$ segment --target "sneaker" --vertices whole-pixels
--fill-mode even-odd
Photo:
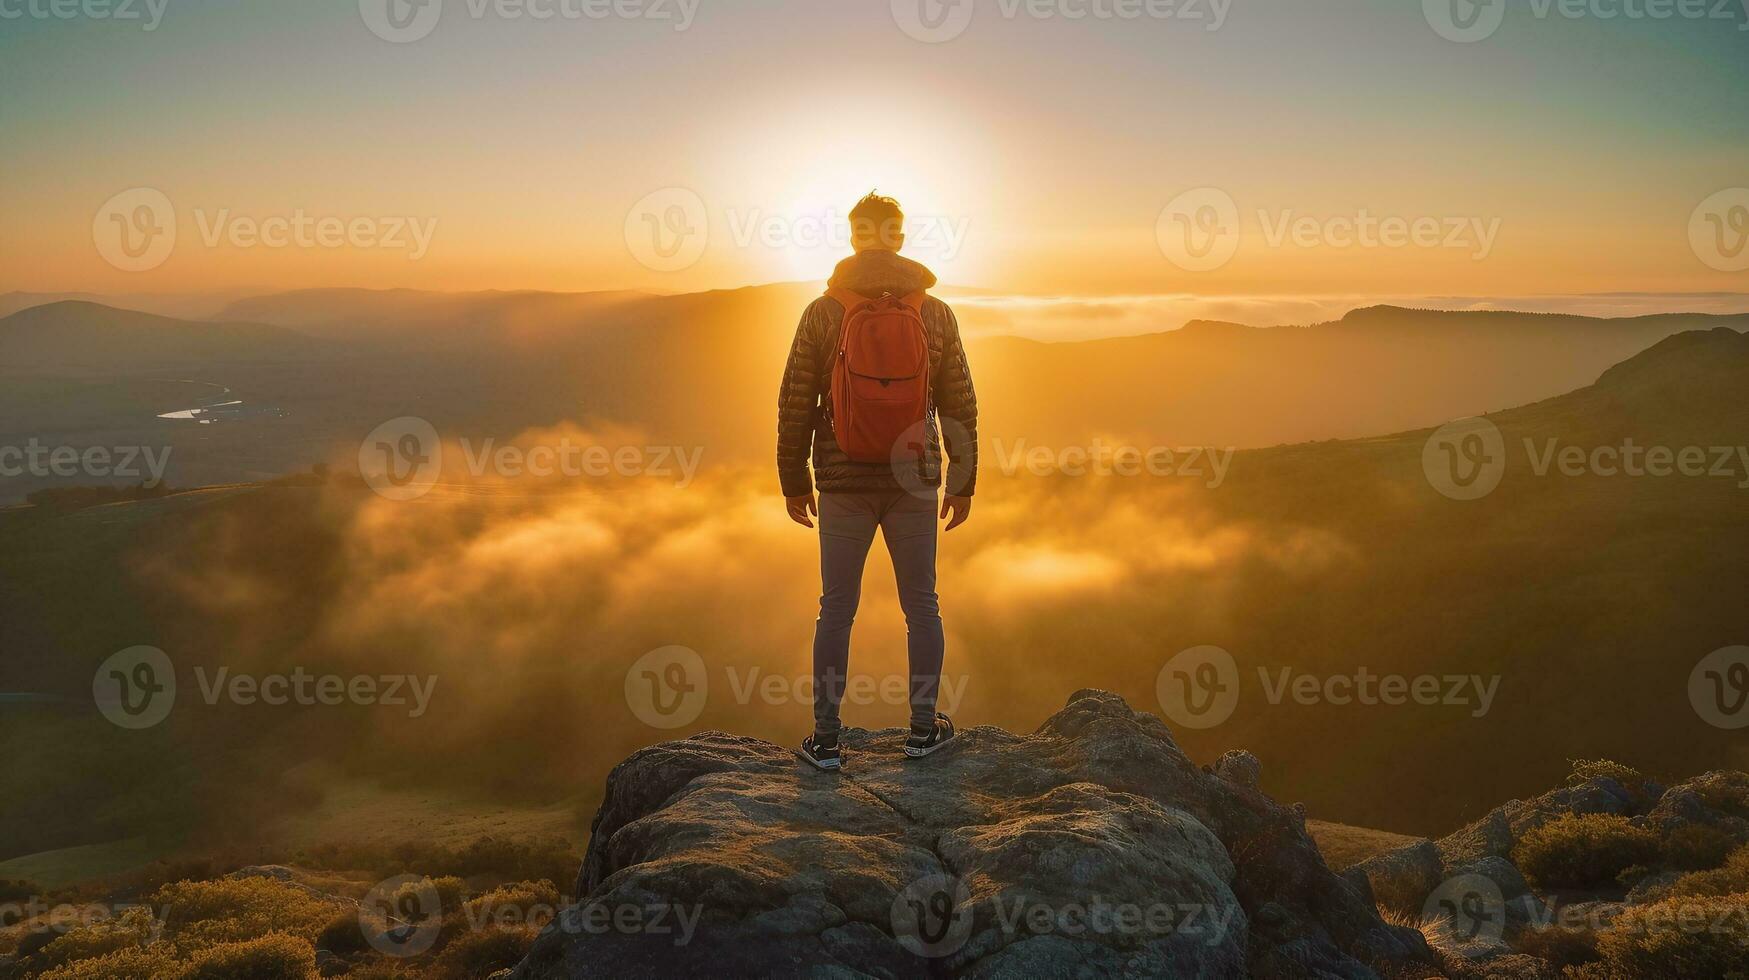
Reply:
[[[835,771],[841,769],[842,759],[838,736],[828,736],[812,735],[802,741],[798,754],[807,762],[820,770]]]
[[[906,756],[910,758],[918,758],[929,755],[953,740],[957,733],[951,720],[946,714],[937,713],[936,720],[932,728],[920,730],[914,726],[904,748]]]

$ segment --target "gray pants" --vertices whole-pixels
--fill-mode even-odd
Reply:
[[[944,649],[944,635],[936,589],[937,500],[900,490],[862,493],[822,493],[819,498],[822,592],[813,649],[815,690],[815,733],[834,736],[841,729],[840,710],[848,668],[850,634],[860,598],[863,569],[878,526],[894,564],[901,607],[906,618],[910,678],[909,695],[912,725],[933,728]]]

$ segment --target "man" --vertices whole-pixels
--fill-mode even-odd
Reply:
[[[923,265],[897,255],[903,244],[903,214],[896,201],[870,193],[850,213],[854,256],[839,264],[830,281],[829,295],[811,303],[801,318],[785,370],[779,400],[777,463],[790,517],[804,527],[814,528],[810,515],[819,517],[822,591],[813,648],[815,689],[814,734],[802,743],[800,754],[815,767],[834,771],[842,765],[840,707],[847,675],[850,634],[860,597],[862,571],[877,527],[891,556],[907,628],[910,680],[911,731],[904,750],[910,759],[930,755],[956,736],[951,719],[935,710],[944,652],[944,636],[936,588],[936,520],[946,518],[949,532],[969,518],[977,467],[976,399],[955,316],[945,302],[923,295],[937,280]],[[927,347],[927,400],[916,426],[881,461],[859,461],[839,445],[832,420],[832,378],[846,321],[846,306],[865,299],[897,312],[902,299],[912,310]],[[946,436],[948,489],[937,507],[937,490],[942,484],[942,434]]]

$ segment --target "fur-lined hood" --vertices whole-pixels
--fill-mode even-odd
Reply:
[[[839,262],[829,282],[830,287],[847,289],[867,297],[876,298],[888,293],[901,297],[932,288],[937,284],[937,277],[922,264],[900,256],[895,252],[870,249]]]

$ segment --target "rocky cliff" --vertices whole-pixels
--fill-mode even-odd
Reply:
[[[1030,736],[973,727],[955,744],[924,760],[902,761],[900,730],[846,733],[846,772],[831,775],[807,768],[786,747],[710,732],[641,750],[612,771],[577,887],[579,902],[543,933],[515,978],[722,976],[727,977],[1023,977],[1117,976],[1305,978],[1431,977],[1444,975],[1420,932],[1382,921],[1364,875],[1339,876],[1327,868],[1306,831],[1303,810],[1278,804],[1258,790],[1259,762],[1247,753],[1231,753],[1206,769],[1190,762],[1162,722],[1106,692],[1082,691]]]

